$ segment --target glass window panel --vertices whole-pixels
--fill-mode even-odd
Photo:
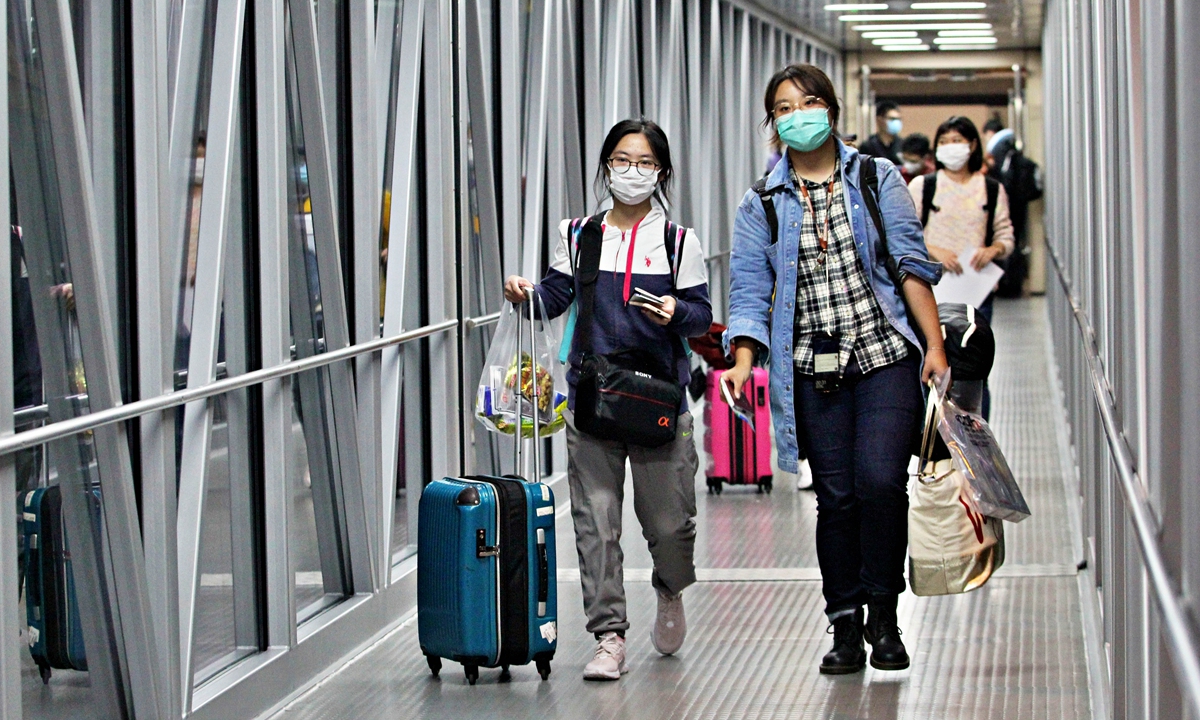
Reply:
[[[297,458],[293,475],[296,519],[291,529],[291,556],[295,577],[297,619],[300,624],[349,594],[347,540],[333,408],[333,394],[328,367],[295,375],[293,389]],[[316,236],[314,223],[301,103],[293,39],[288,32],[286,76],[290,173],[289,196],[291,219],[288,238],[291,330],[297,359],[322,353],[326,350],[322,279],[318,269],[317,243],[329,241]]]
[[[70,257],[62,203],[79,190],[58,185],[71,174],[58,174],[47,99],[48,89],[61,86],[61,78],[48,77],[36,25],[27,16],[8,18],[17,25],[16,40],[10,47],[11,174],[15,177],[9,252],[13,263],[13,296],[5,311],[14,313],[14,399],[23,412],[16,422],[21,430],[89,412],[87,365],[82,347],[77,302],[95,300],[76,296],[75,271],[92,274],[97,257]],[[22,695],[28,716],[63,717],[92,717],[112,709],[122,679],[111,674],[116,668],[102,650],[120,640],[111,633],[113,611],[110,604],[111,570],[99,540],[104,536],[100,508],[104,493],[92,433],[85,433],[16,455],[18,501],[22,519],[19,529],[31,533],[18,544],[23,571],[27,563],[36,572],[25,578],[27,589],[19,598],[23,647],[29,648],[31,639],[49,640],[57,633],[97,648],[92,660],[93,674],[67,669],[43,673],[28,650],[21,652]],[[72,579],[79,620],[54,622],[48,604],[69,594],[53,573]],[[38,502],[38,496],[28,494],[43,487],[53,487],[63,504]],[[43,552],[66,541],[65,554]],[[93,334],[113,330],[97,326],[89,328]],[[25,513],[34,519],[26,528]],[[98,367],[97,357],[86,360]]]

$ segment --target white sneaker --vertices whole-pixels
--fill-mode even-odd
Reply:
[[[588,663],[584,670],[584,680],[617,680],[628,671],[626,664],[626,656],[625,639],[614,632],[608,632],[601,636],[592,661]]]
[[[809,490],[813,488],[813,477],[809,461],[806,459],[800,461],[797,486],[797,490]]]
[[[670,595],[656,588],[658,599],[656,620],[651,634],[652,644],[660,654],[668,656],[677,652],[682,646],[686,636],[686,622],[682,598],[682,594]]]

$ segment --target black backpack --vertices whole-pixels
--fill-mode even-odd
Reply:
[[[987,212],[987,217],[984,246],[991,246],[994,241],[994,221],[1000,186],[1000,182],[990,176],[985,176],[986,192],[986,203],[983,209]],[[921,220],[923,228],[927,226],[931,212],[940,212],[940,208],[934,205],[937,185],[937,173],[933,172],[923,176],[922,203]]]
[[[1010,202],[1030,202],[1040,199],[1043,195],[1043,190],[1039,165],[1024,155],[1020,150],[1012,149],[999,164],[997,174],[1003,183],[1009,196]]]

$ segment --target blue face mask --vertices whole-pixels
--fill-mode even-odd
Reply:
[[[797,110],[777,120],[776,127],[780,140],[789,147],[799,152],[810,152],[822,146],[830,136],[832,130],[827,109],[819,108],[810,110]]]
[[[900,136],[903,127],[902,120],[897,118],[898,119],[891,119],[887,120],[886,126],[888,134],[895,136]]]

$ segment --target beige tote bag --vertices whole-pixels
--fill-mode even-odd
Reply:
[[[909,527],[909,581],[912,590],[918,597],[962,593],[981,587],[1004,562],[1004,541],[1002,521],[979,513],[972,500],[966,480],[949,459],[929,461],[937,434],[938,394],[931,384],[918,472],[910,494]]]

